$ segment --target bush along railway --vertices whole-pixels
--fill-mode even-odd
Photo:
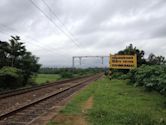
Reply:
[[[11,92],[5,93],[1,96],[0,109],[1,110],[0,117],[0,124],[3,125],[29,125],[34,119],[39,117],[40,116],[44,113],[48,112],[51,108],[63,100],[71,95],[75,92],[79,90],[83,87],[96,80],[102,77],[103,73],[97,74],[96,75],[83,77],[57,82],[55,84],[47,85],[30,90],[30,88],[27,89],[29,90],[23,89]]]

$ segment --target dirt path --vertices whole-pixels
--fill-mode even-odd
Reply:
[[[82,115],[65,115],[59,114],[61,115],[57,115],[53,120],[54,122],[55,120],[57,124],[58,123],[60,125],[87,125],[87,121],[85,119]]]
[[[62,125],[88,125],[88,122],[86,121],[85,114],[88,110],[92,108],[93,104],[93,96],[90,96],[87,100],[82,106],[81,109],[82,107],[81,111],[82,109],[82,114],[80,115],[67,115],[59,114],[54,117],[53,120],[54,121],[59,124]]]
[[[93,96],[90,96],[87,101],[86,101],[82,107],[82,112],[85,113],[90,109],[92,108],[93,104]]]

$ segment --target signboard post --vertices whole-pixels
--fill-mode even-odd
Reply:
[[[109,60],[110,67],[109,65],[110,68],[110,72],[111,74],[111,70],[114,69],[133,69],[137,67],[137,55],[136,54],[134,55],[110,55],[110,62]]]

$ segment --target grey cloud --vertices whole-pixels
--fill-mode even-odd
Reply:
[[[29,18],[34,16],[32,15],[36,13],[32,12],[34,11],[34,8],[31,6],[30,5],[29,1],[15,0],[9,1],[11,0],[5,0],[6,2],[5,6],[1,6],[0,13],[1,17],[4,17],[1,19],[1,23],[4,24],[5,22],[5,24],[10,26],[12,25],[19,24],[19,23],[27,20]]]
[[[99,0],[69,0],[45,0],[51,8],[59,18],[66,28],[65,29],[61,23],[60,24],[54,15],[52,15],[48,8],[43,4],[41,0],[33,0],[46,14],[70,36],[71,34],[67,32],[69,31],[72,33],[75,40],[76,40],[80,47],[76,47],[71,39],[60,31],[38,10],[31,4],[29,0],[2,0],[0,7],[0,14],[1,18],[0,23],[0,29],[1,29],[0,36],[1,40],[8,39],[2,32],[6,33],[10,35],[17,34],[15,35],[20,35],[23,40],[26,44],[29,50],[35,54],[40,57],[40,62],[45,65],[70,66],[71,64],[71,57],[75,55],[109,55],[109,53],[115,53],[119,50],[125,48],[128,44],[132,43],[140,48],[145,50],[149,54],[150,52],[154,52],[158,54],[162,54],[166,56],[166,48],[164,48],[166,37],[166,22],[165,24],[166,16],[166,0],[156,0],[158,1],[150,0]],[[1,24],[5,25],[11,28],[4,28]],[[88,65],[89,62],[85,60],[85,65]],[[93,60],[97,65],[98,60]],[[14,29],[18,31],[12,30]],[[161,48],[160,50],[157,48]]]

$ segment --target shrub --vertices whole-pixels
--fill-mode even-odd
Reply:
[[[60,75],[62,78],[72,78],[73,76],[73,74],[69,72],[61,72]]]
[[[129,78],[127,72],[128,74],[129,70],[119,69],[115,69],[111,70],[112,74],[111,73],[111,78],[116,79],[124,80]]]
[[[5,88],[5,89],[8,88],[16,88],[22,86],[23,77],[22,75],[22,71],[19,69],[12,67],[4,67],[0,69],[0,87]]]
[[[142,65],[142,66],[136,69],[130,71],[128,75],[130,79],[130,83],[132,83],[136,85],[137,86],[144,86],[146,90],[152,91],[150,90],[155,90],[165,95],[166,95],[166,66],[164,65],[156,65],[150,66],[146,65]]]
[[[121,72],[114,72],[111,77],[114,79],[128,79],[128,75]]]

